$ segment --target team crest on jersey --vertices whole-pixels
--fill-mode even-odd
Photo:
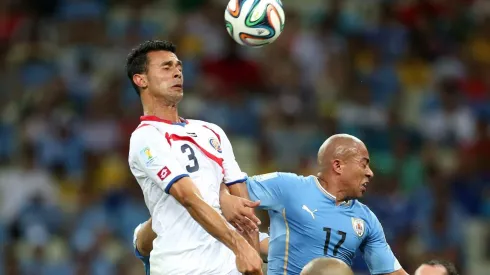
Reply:
[[[214,149],[220,153],[222,153],[222,151],[220,143],[217,139],[213,138],[212,137],[209,141],[211,145]]]
[[[365,231],[365,225],[364,220],[363,220],[359,218],[351,218],[352,222],[352,224],[354,231],[357,235],[358,237],[362,237]]]
[[[149,147],[145,147],[140,151],[140,155],[141,157],[145,162],[146,166],[149,166],[155,160],[155,156],[152,153]]]

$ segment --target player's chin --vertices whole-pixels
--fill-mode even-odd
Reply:
[[[172,97],[175,97],[181,99],[183,96],[184,91],[183,88],[175,87],[171,87],[169,90],[169,95],[170,93]]]
[[[367,190],[365,187],[361,186],[358,192],[358,197],[360,197],[358,198],[363,197]]]
[[[182,100],[183,96],[183,90],[171,90],[166,96],[167,101],[168,101],[175,104],[179,103]]]

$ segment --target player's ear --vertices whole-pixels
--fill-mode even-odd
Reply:
[[[336,173],[341,174],[342,170],[342,165],[340,160],[336,159],[332,162],[333,169]]]
[[[133,75],[133,82],[139,87],[145,89],[143,88],[147,88],[148,85],[147,76],[142,74],[137,74]]]

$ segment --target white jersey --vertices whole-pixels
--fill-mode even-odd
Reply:
[[[222,129],[216,125],[198,120],[184,120],[180,123],[172,123],[153,116],[144,116],[141,123],[131,136],[129,158],[129,165],[144,194],[145,201],[153,219],[152,226],[153,231],[157,234],[150,257],[151,273],[156,275],[209,274],[221,275],[236,272],[235,257],[232,251],[219,241],[210,235],[193,219],[185,208],[174,198],[168,193],[175,182],[184,177],[190,177],[199,190],[204,200],[217,211],[221,213],[219,201],[220,184],[224,182],[229,185],[247,180],[245,175],[240,169],[235,159],[231,144]]]

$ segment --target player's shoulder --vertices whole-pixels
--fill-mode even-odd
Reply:
[[[157,143],[160,144],[166,144],[166,142],[161,143],[162,139],[164,142],[166,138],[165,135],[165,130],[157,128],[155,125],[147,123],[142,123],[135,129],[131,135],[129,145],[131,154],[132,149],[146,146]]]
[[[263,174],[250,177],[248,179],[260,182],[271,180],[278,180],[285,183],[296,183],[294,184],[306,183],[310,181],[309,177],[305,177],[294,173],[284,172],[272,172],[270,173]]]
[[[160,133],[156,126],[150,123],[141,123],[132,133],[130,138],[130,142],[133,143],[138,142],[144,140],[148,138],[152,138]]]
[[[213,123],[201,120],[193,119],[187,119],[187,120],[190,125],[195,125],[206,126],[214,128],[219,128],[221,129],[218,125]]]
[[[219,134],[224,133],[223,129],[218,125],[217,124],[205,121],[193,119],[189,119],[187,120],[190,125],[195,125],[204,127],[209,129]]]
[[[353,203],[352,207],[353,212],[356,216],[356,217],[364,220],[369,224],[370,224],[377,221],[377,218],[373,211],[366,205],[358,200],[354,200]]]

